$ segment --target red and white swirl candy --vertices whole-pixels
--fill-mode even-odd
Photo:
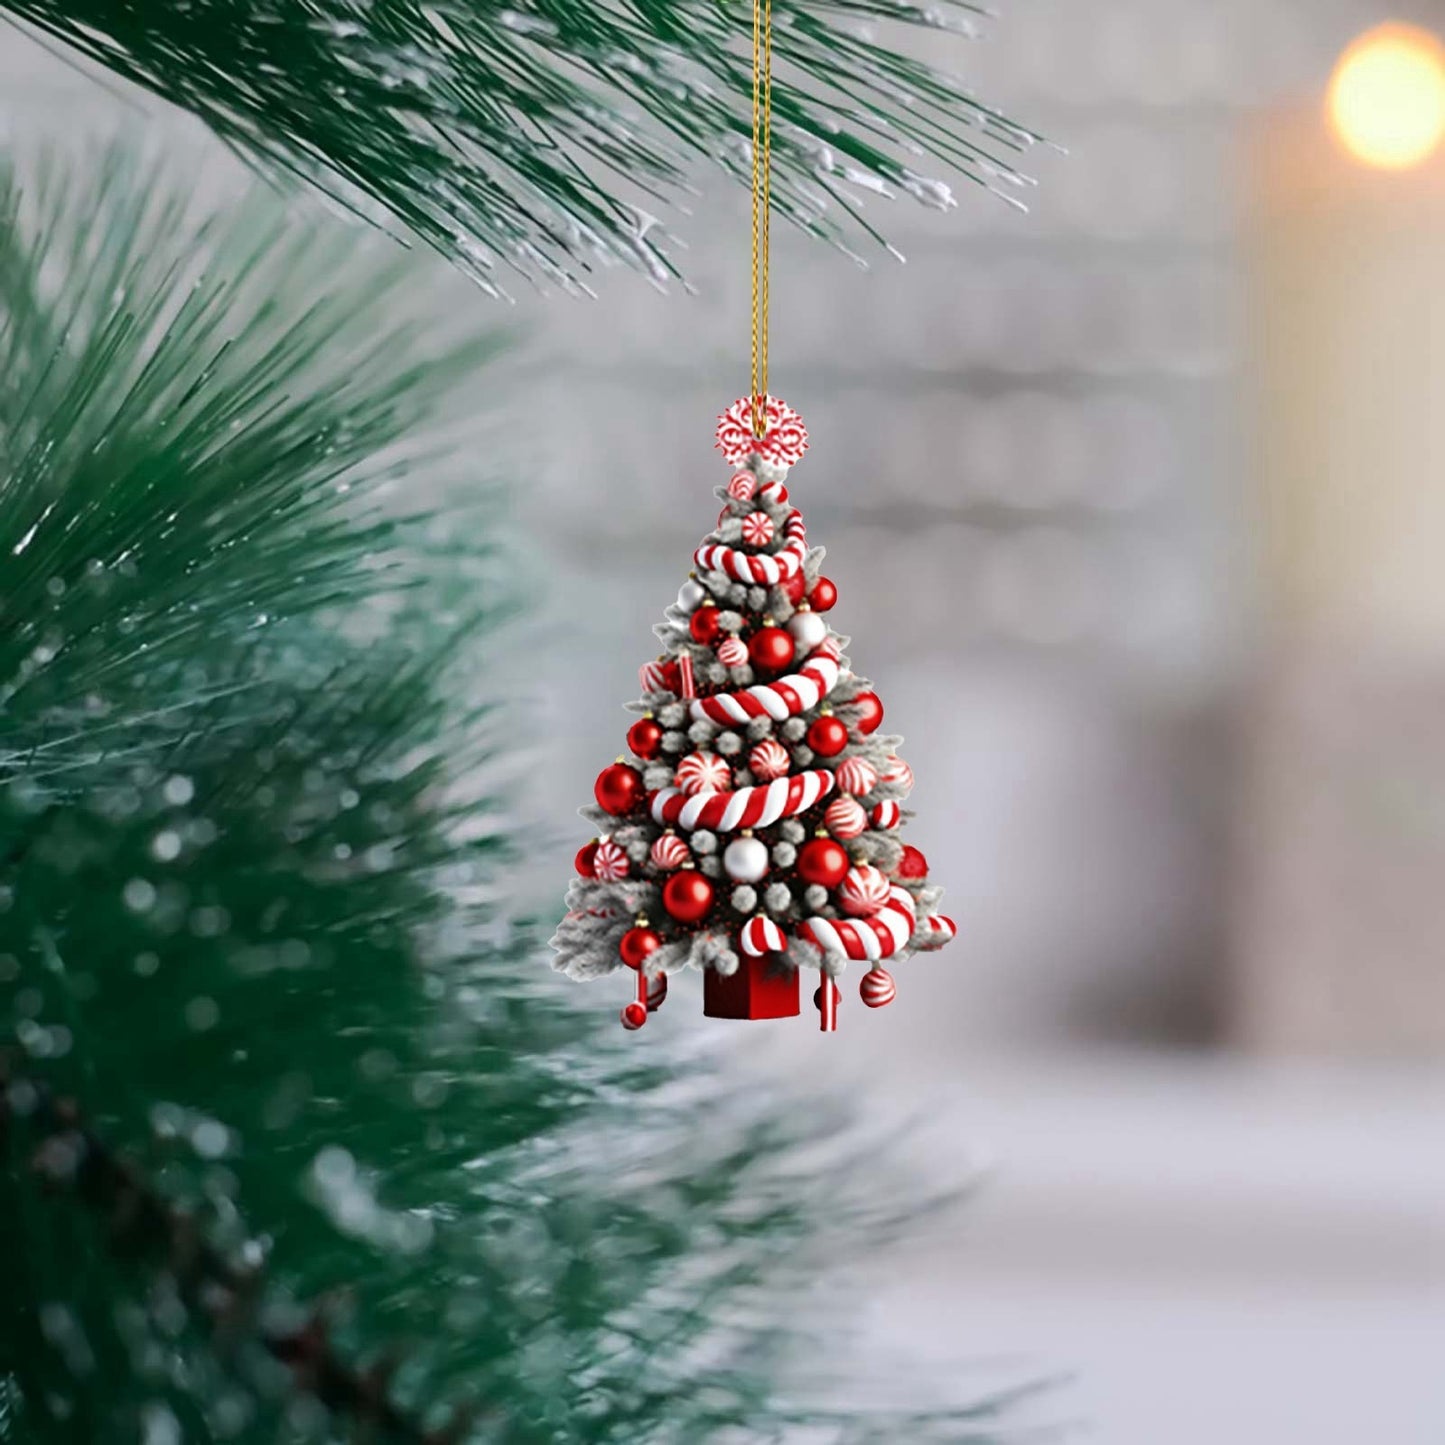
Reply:
[[[746,502],[754,499],[758,491],[757,479],[752,473],[745,471],[738,471],[729,480],[726,490],[729,497],[737,501]]]
[[[745,545],[756,548],[765,546],[772,542],[775,535],[775,525],[771,517],[764,511],[754,511],[743,518],[741,524],[741,540]]]
[[[881,774],[881,782],[901,788],[906,794],[912,790],[914,783],[914,777],[911,767],[903,760],[895,755],[889,755]]]
[[[872,1008],[884,1007],[895,1000],[897,992],[897,986],[892,976],[887,970],[875,966],[866,973],[860,982],[860,997],[865,1006]]]
[[[899,827],[902,811],[899,803],[892,800],[883,800],[876,804],[871,811],[870,820],[873,828],[881,830]]]
[[[652,796],[651,815],[660,826],[675,826],[685,831],[700,829],[729,832],[744,828],[764,827],[782,818],[806,811],[830,792],[833,786],[833,774],[824,770],[811,770],[787,777],[781,777],[765,785],[689,797],[676,788],[663,789]]]
[[[737,636],[729,636],[718,644],[716,651],[719,662],[730,668],[744,665],[748,660],[748,646]]]
[[[917,936],[914,941],[918,947],[926,949],[935,949],[943,946],[957,936],[957,927],[953,920],[941,914],[932,914],[918,920],[916,930]]]
[[[758,743],[749,753],[749,768],[755,777],[763,781],[771,781],[787,774],[791,766],[790,756],[786,748],[776,739],[768,738]]]
[[[740,930],[739,941],[742,952],[749,957],[758,958],[770,953],[782,952],[786,947],[786,938],[781,928],[771,919],[759,914],[748,920]]]
[[[683,840],[671,831],[660,836],[653,842],[650,852],[650,857],[654,866],[665,871],[671,871],[679,868],[691,859],[691,850]]]
[[[677,766],[675,776],[676,787],[686,796],[721,793],[730,788],[732,780],[731,770],[727,762],[715,753],[695,752],[681,759]]]
[[[837,889],[838,902],[844,912],[856,917],[868,917],[877,913],[888,901],[891,886],[883,873],[873,865],[861,864],[851,867]]]
[[[914,931],[916,907],[913,897],[907,890],[894,885],[881,909],[871,917],[842,920],[835,920],[816,916],[803,921],[796,930],[799,936],[827,953],[839,954],[851,960],[874,960],[890,957],[907,944]]]
[[[841,761],[834,770],[837,787],[842,792],[861,797],[870,793],[877,784],[879,775],[874,766],[861,756],[854,755]]]
[[[754,399],[751,395],[739,398],[719,418],[714,441],[730,464],[738,466],[754,455],[781,467],[791,467],[802,457],[808,446],[808,433],[799,414],[780,399],[769,395],[763,404],[764,430],[762,437],[754,436]]]
[[[834,799],[827,807],[824,817],[824,824],[835,839],[846,841],[860,836],[867,828],[867,816],[863,808],[853,797],[844,795]]]
[[[770,481],[762,484],[759,488],[757,494],[758,499],[775,506],[786,505],[789,499],[789,494],[785,485],[780,481]]]
[[[659,659],[643,664],[639,669],[639,680],[642,691],[645,695],[660,692],[674,692],[678,684],[679,677],[676,663],[668,659]]]
[[[694,700],[691,706],[692,718],[728,725],[747,722],[758,716],[780,721],[815,707],[837,684],[840,672],[840,655],[835,642],[830,639],[812,653],[799,671],[766,684],[758,684],[734,693],[722,693]]]
[[[603,839],[598,844],[594,852],[592,868],[593,876],[599,880],[611,882],[620,881],[628,876],[630,871],[630,860],[622,847],[610,839]]]
[[[796,509],[789,509],[783,525],[784,546],[777,553],[753,555],[721,543],[704,542],[694,553],[695,565],[705,570],[722,572],[735,580],[750,584],[773,586],[795,575],[801,570],[807,551],[806,533],[802,513]]]

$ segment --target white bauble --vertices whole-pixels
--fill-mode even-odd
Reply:
[[[829,630],[827,622],[822,615],[808,610],[800,610],[794,614],[787,624],[787,629],[792,636],[800,654],[810,653],[827,638]]]
[[[693,612],[708,595],[707,591],[696,579],[690,578],[682,584],[679,591],[677,601],[680,608],[689,613]]]
[[[738,837],[727,846],[723,856],[723,865],[728,877],[739,882],[754,883],[762,879],[768,871],[769,855],[767,846],[755,837]]]

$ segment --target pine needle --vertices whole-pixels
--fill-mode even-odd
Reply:
[[[264,169],[316,181],[349,207],[371,205],[458,264],[489,290],[503,292],[507,271],[576,288],[594,267],[623,260],[662,282],[677,274],[666,233],[649,212],[684,192],[698,156],[742,183],[750,179],[750,9],[739,0],[679,0],[670,4],[592,0],[199,0],[164,6],[106,0],[2,0],[1,10],[198,116],[226,143]],[[959,0],[776,0],[775,29],[774,200],[781,216],[840,246],[859,228],[882,240],[875,222],[865,226],[848,196],[903,195],[939,209],[955,203],[946,178],[924,174],[929,165],[1005,193],[1024,183],[1015,162],[1036,137],[976,100],[942,70],[912,57],[902,43],[907,29],[967,34],[982,8]]]

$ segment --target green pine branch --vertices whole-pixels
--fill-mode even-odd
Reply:
[[[265,169],[304,177],[353,205],[379,204],[385,216],[445,254],[487,287],[501,290],[509,271],[575,286],[597,265],[623,260],[663,280],[677,273],[666,235],[650,213],[682,194],[699,156],[742,183],[751,175],[751,7],[738,0],[603,3],[593,0],[209,0],[162,6],[130,0],[2,0],[1,10],[196,115],[230,146]],[[1012,196],[1022,182],[1015,163],[1035,137],[977,100],[940,69],[912,57],[904,46],[905,30],[966,31],[982,8],[965,0],[776,0],[773,199],[781,215],[839,245],[858,229],[883,240],[859,202],[881,191],[940,207],[953,204],[946,177],[953,174]]]

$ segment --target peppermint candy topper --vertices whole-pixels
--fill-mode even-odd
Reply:
[[[783,468],[789,468],[799,461],[808,448],[808,433],[800,415],[780,399],[769,395],[764,404],[765,431],[761,438],[753,434],[754,399],[750,395],[739,398],[719,416],[715,444],[730,464],[738,467],[753,456]]]

